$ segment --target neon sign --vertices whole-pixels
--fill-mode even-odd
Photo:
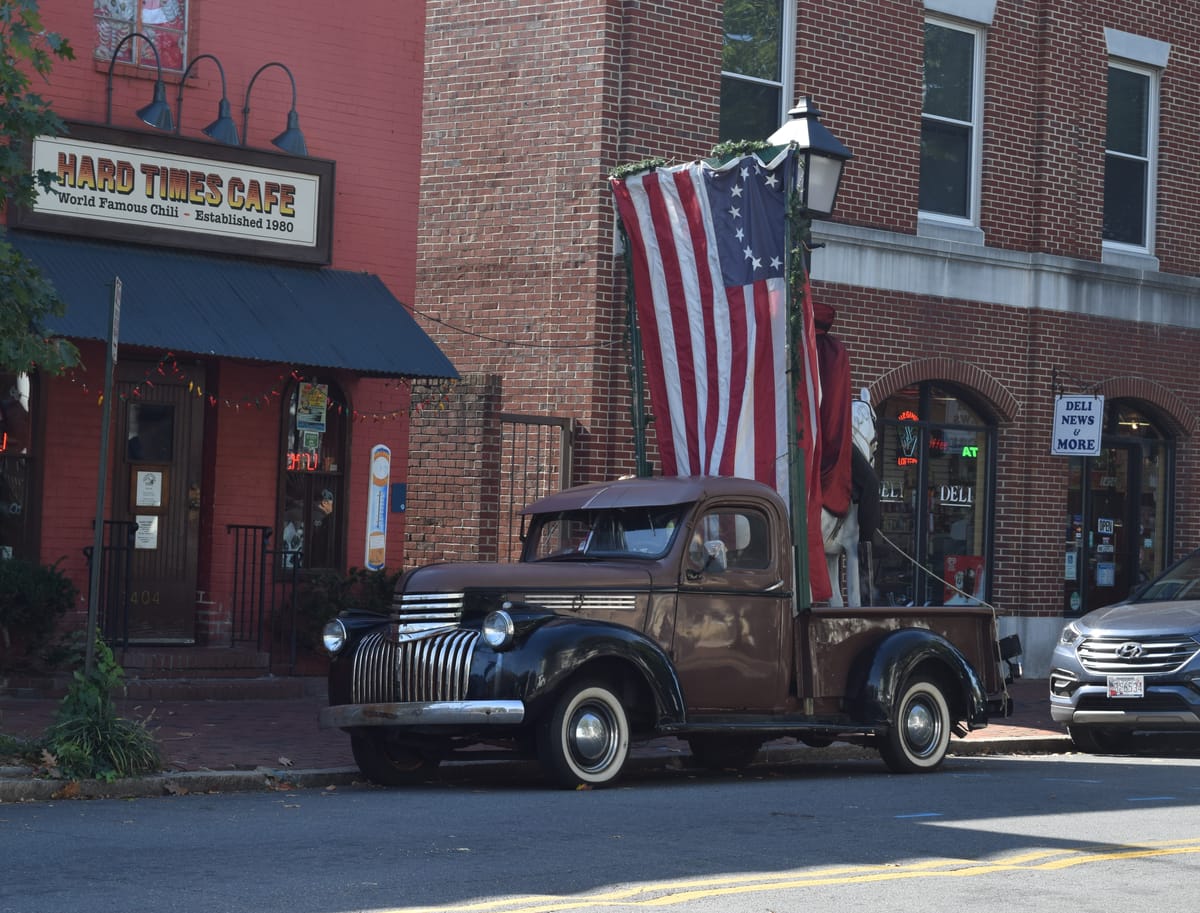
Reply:
[[[319,454],[315,452],[297,452],[289,451],[287,454],[287,471],[301,471],[314,472],[318,470],[320,465],[320,461]]]

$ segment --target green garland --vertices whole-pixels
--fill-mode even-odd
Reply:
[[[639,173],[656,169],[668,165],[668,160],[661,157],[652,157],[636,162],[618,166],[610,174],[610,180],[621,180]]]

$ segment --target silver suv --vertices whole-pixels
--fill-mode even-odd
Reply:
[[[1066,724],[1076,747],[1085,752],[1117,753],[1131,749],[1135,732],[1200,731],[1200,549],[1178,562],[1122,602],[1092,612],[1065,625],[1055,648],[1049,680],[1052,719]]]

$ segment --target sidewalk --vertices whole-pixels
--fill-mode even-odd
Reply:
[[[80,796],[160,795],[167,793],[266,788],[286,783],[295,787],[344,785],[361,780],[353,761],[348,736],[339,730],[320,730],[316,721],[324,700],[324,680],[313,680],[305,690],[306,697],[292,699],[208,701],[117,701],[118,712],[126,718],[145,720],[164,751],[164,774],[111,784],[84,784]],[[1009,687],[1014,706],[1013,715],[974,732],[965,739],[952,738],[950,754],[1025,753],[1052,753],[1072,750],[1063,726],[1050,721],[1046,680],[1020,680]],[[58,700],[0,697],[0,734],[27,737],[39,737],[53,720]],[[62,781],[35,780],[26,769],[0,767],[0,802],[50,798],[65,785]],[[633,758],[648,761],[687,754],[686,744],[674,739],[660,739],[634,745]],[[777,764],[814,751],[788,738],[765,745],[762,759]]]

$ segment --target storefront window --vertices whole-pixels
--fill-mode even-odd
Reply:
[[[1093,457],[1070,457],[1065,546],[1063,611],[1068,615],[1078,615],[1125,598],[1140,585],[1162,571],[1171,552],[1170,529],[1167,520],[1173,475],[1174,445],[1147,415],[1129,401],[1114,400],[1106,404],[1104,433],[1100,453]]]
[[[109,63],[122,39],[134,32],[145,35],[154,43],[163,70],[182,72],[187,53],[188,0],[94,0],[94,12],[97,40],[95,57]],[[145,41],[137,37],[120,46],[117,61],[153,69],[157,68],[154,52]]]
[[[346,442],[345,399],[335,384],[312,381],[294,384],[288,396],[282,461],[283,479],[278,538],[281,568],[337,569],[342,566],[344,549],[342,544]]]
[[[33,429],[31,416],[33,386],[28,374],[0,374],[0,560],[16,557],[33,560],[37,557],[32,523]]]
[[[872,601],[892,605],[979,604],[987,599],[990,562],[989,523],[995,431],[959,391],[929,383],[903,390],[886,401],[880,411],[879,455],[875,467],[880,478],[882,546],[875,548]]]

